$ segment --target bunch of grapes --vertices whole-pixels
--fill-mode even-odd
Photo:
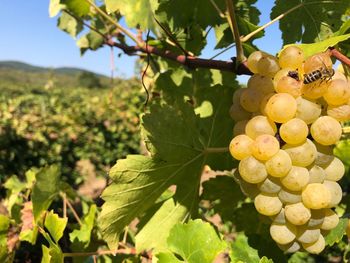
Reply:
[[[324,235],[338,224],[339,218],[332,208],[338,205],[342,198],[342,190],[338,182],[346,172],[343,163],[333,155],[333,146],[340,140],[342,133],[341,121],[350,120],[350,84],[343,74],[332,69],[332,61],[327,53],[319,53],[305,59],[302,50],[294,46],[290,46],[282,51],[278,58],[260,51],[256,51],[250,55],[247,62],[249,68],[254,74],[249,80],[246,88],[238,89],[234,95],[230,115],[235,120],[234,137],[229,146],[231,155],[240,162],[235,174],[239,181],[242,191],[254,200],[255,207],[260,214],[270,217],[272,221],[270,228],[271,237],[276,241],[279,247],[287,253],[292,253],[302,249],[315,254],[320,253],[325,247]]]

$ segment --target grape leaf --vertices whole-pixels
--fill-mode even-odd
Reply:
[[[332,47],[343,41],[344,41],[350,38],[350,32],[349,34],[331,37],[325,40],[318,42],[310,44],[293,44],[284,46],[284,47],[280,52],[285,48],[289,46],[296,46],[303,50],[305,58],[306,58],[314,54],[326,51],[328,47]]]
[[[340,241],[345,233],[347,225],[348,225],[348,218],[340,218],[340,220],[337,226],[328,233],[325,237],[326,244],[331,246]]]
[[[153,29],[155,25],[155,21],[153,15],[154,11],[157,7],[158,4],[156,0],[117,0],[119,1],[113,0],[105,0],[106,8],[108,13],[112,13],[118,10],[125,18],[126,22],[129,27],[136,27],[139,25],[141,29],[145,30],[148,29]]]
[[[33,188],[31,196],[32,201],[33,205],[33,211],[36,223],[42,212],[48,209],[50,205],[54,199],[57,195],[59,190],[59,182],[60,172],[59,167],[55,165],[52,165],[41,169],[36,175],[36,181]]]
[[[84,249],[85,248],[89,245],[91,238],[91,232],[94,226],[95,218],[97,209],[96,205],[91,205],[88,214],[84,217],[82,221],[82,226],[81,224],[80,229],[76,229],[74,230],[69,234],[70,240],[72,243],[76,243],[83,244]]]
[[[334,32],[338,30],[342,23],[340,18],[345,12],[350,5],[349,1],[324,1],[324,2],[309,0],[292,0],[286,1],[280,0],[276,0],[270,16],[272,19],[284,13],[293,8],[297,7],[296,9],[284,17],[279,22],[279,26],[282,33],[282,37],[284,44],[293,43],[300,41],[307,43],[317,42],[325,39],[331,36]]]
[[[203,191],[201,199],[209,200],[213,202],[215,201],[219,201],[219,203],[215,202],[214,205],[214,211],[218,213],[224,221],[232,219],[232,217],[234,210],[237,206],[239,202],[245,199],[245,198],[241,191],[239,186],[234,179],[228,176],[217,176],[203,183]]]
[[[250,247],[248,243],[248,239],[243,233],[239,233],[236,238],[232,245],[229,255],[232,262],[235,263],[241,262],[248,263],[258,263],[260,262],[260,258],[257,250]]]
[[[43,255],[41,263],[64,263],[64,259],[63,254],[60,248],[52,239],[49,234],[43,231],[40,232],[49,244],[49,248],[44,245],[42,245],[42,249]]]
[[[66,13],[62,13],[58,20],[58,25],[57,25],[61,30],[66,32],[74,38],[82,31],[83,27],[82,23],[70,15]]]
[[[184,222],[189,217],[191,213],[193,208],[189,206],[191,206],[196,197],[197,193],[193,191],[193,187],[187,182],[183,184],[180,190],[178,184],[176,192],[174,198],[167,199],[160,208],[147,223],[136,236],[136,251],[149,250],[155,247],[156,251],[160,251],[166,249],[166,241],[168,237],[170,231],[175,224],[180,222]]]
[[[61,238],[66,227],[68,220],[68,218],[61,218],[51,210],[50,212],[46,214],[44,225],[49,232],[51,236],[57,244]]]
[[[227,245],[218,235],[215,230],[210,224],[198,219],[193,221],[190,221],[186,224],[176,224],[171,230],[167,242],[169,250],[181,257],[184,262],[192,263],[203,262],[213,262],[213,261],[217,255],[226,249]],[[172,262],[183,262],[181,261],[175,261],[174,257],[161,255],[158,262],[163,263],[167,262],[168,257],[174,261]]]
[[[85,0],[61,0],[61,4],[64,4],[66,7],[68,9],[76,15],[81,17],[86,15],[89,14],[90,10],[90,4]]]
[[[50,17],[54,17],[61,11],[64,6],[64,5],[61,4],[61,0],[50,0],[49,9],[49,15]]]
[[[7,237],[8,229],[10,225],[10,220],[7,216],[0,214],[0,247],[5,246],[6,248],[7,242]]]

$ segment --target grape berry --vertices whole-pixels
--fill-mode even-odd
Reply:
[[[247,87],[240,89],[234,93],[230,115],[235,120],[234,135],[229,147],[231,155],[240,162],[235,174],[244,193],[254,200],[254,205],[259,213],[269,217],[272,221],[270,229],[271,236],[285,253],[292,253],[302,249],[314,254],[319,254],[325,247],[324,235],[339,224],[339,216],[332,210],[341,202],[342,192],[338,182],[346,172],[343,163],[332,154],[332,146],[340,140],[342,133],[342,127],[340,122],[350,120],[350,84],[343,74],[336,71],[332,78],[321,78],[304,81],[310,72],[318,72],[333,71],[331,58],[325,53],[316,54],[305,59],[302,50],[292,45],[284,49],[277,58],[266,53],[258,51],[251,53],[247,62],[249,69],[255,74],[249,79]]]

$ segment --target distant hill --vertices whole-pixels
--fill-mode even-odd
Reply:
[[[103,86],[108,86],[110,83],[110,78],[101,74],[96,73],[82,69],[73,67],[69,67],[49,68],[37,66],[17,61],[0,61],[0,87],[19,87],[28,86],[37,88],[44,87],[49,82],[53,82],[57,86],[71,87],[75,87],[80,85],[79,77],[84,73],[88,73],[93,75],[97,77]],[[115,83],[121,80],[119,79],[115,79]]]

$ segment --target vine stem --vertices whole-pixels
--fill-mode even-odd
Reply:
[[[331,55],[332,56],[339,60],[341,62],[345,64],[350,67],[350,59],[340,52],[340,51],[333,47],[330,47],[328,48]]]
[[[244,53],[241,40],[240,37],[241,37],[239,31],[235,13],[234,10],[233,0],[226,0],[226,3],[228,15],[228,22],[231,28],[231,30],[233,34],[236,45],[236,53],[237,61],[236,59],[237,66],[247,59],[246,58],[244,55]]]
[[[224,153],[229,151],[229,148],[227,147],[218,147],[216,148],[206,148],[204,151],[205,154],[216,153]]]
[[[63,199],[66,204],[67,204],[71,211],[73,215],[77,221],[80,226],[82,225],[82,223],[79,216],[78,215],[74,208],[70,202],[66,197],[65,194],[61,193],[60,194],[60,195]]]
[[[142,46],[145,44],[144,42],[139,40],[136,35],[135,35],[130,31],[123,27],[117,22],[113,19],[101,9],[93,2],[90,0],[84,0],[87,2],[99,13],[111,23],[114,25],[122,32],[135,42],[138,46]]]
[[[252,32],[241,38],[241,42],[245,42],[247,41],[256,34],[263,30],[274,23],[281,19],[285,16],[297,9],[303,6],[305,4],[301,3],[291,8],[285,12],[281,14],[275,18],[257,29]]]

